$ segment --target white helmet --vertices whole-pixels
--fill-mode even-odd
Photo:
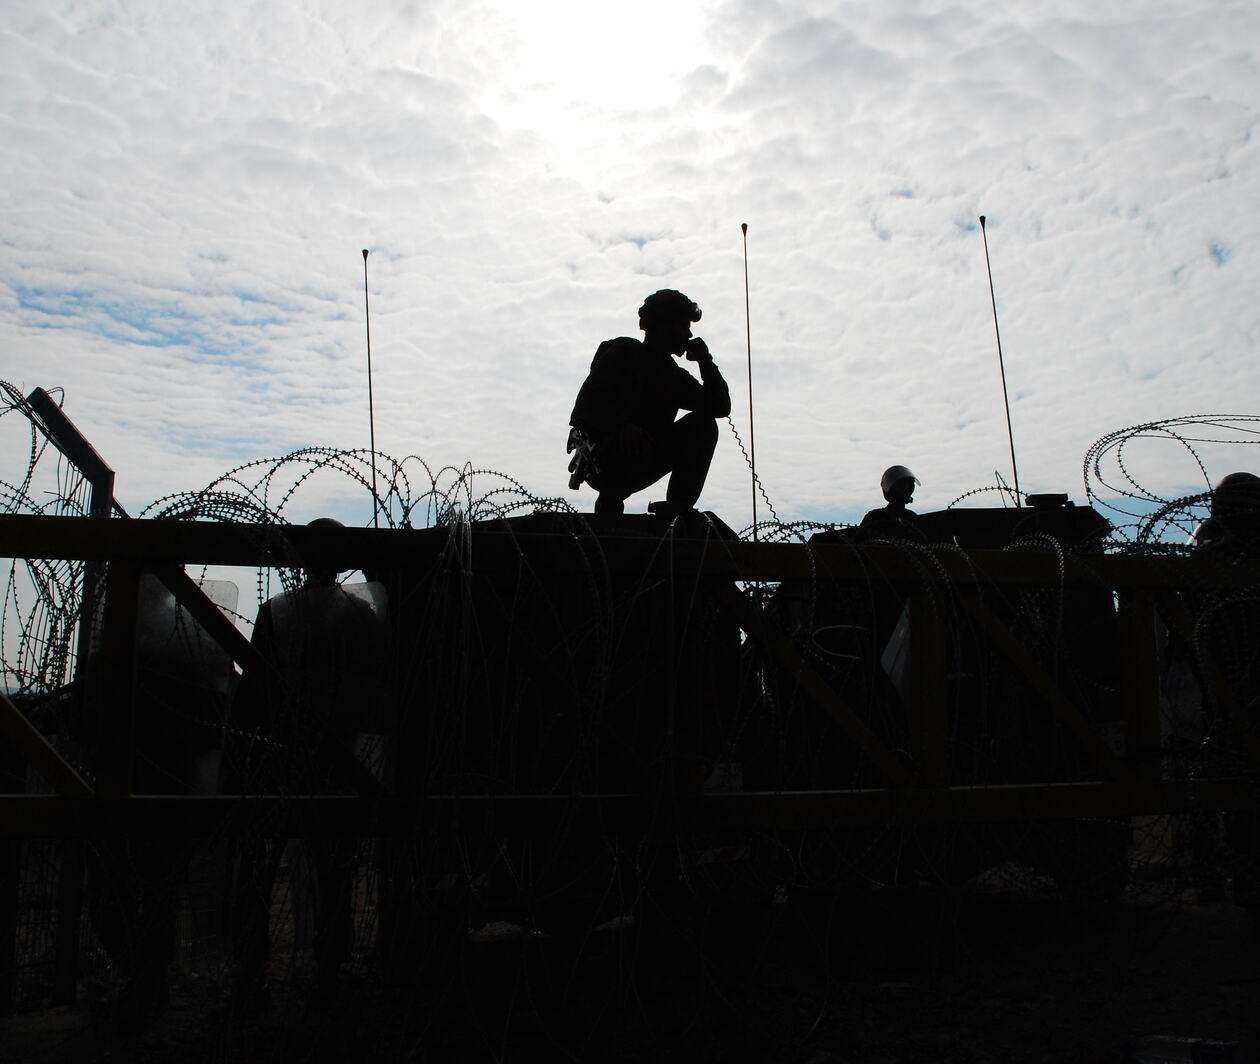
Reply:
[[[885,497],[894,485],[899,481],[906,479],[912,480],[917,487],[921,484],[919,480],[907,466],[895,465],[886,469],[881,478],[881,490]]]

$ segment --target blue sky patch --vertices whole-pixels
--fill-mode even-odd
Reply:
[[[174,301],[126,301],[104,298],[89,290],[48,290],[16,285],[13,289],[20,307],[39,316],[28,323],[39,328],[79,328],[118,342],[156,348],[178,348],[187,350],[192,356],[209,356],[216,360],[233,352],[238,356],[228,360],[232,365],[248,365],[240,356],[240,343],[225,336],[226,331],[235,328],[257,329],[262,326],[283,324],[284,318],[277,314],[231,316],[224,320],[209,319],[191,313]],[[245,304],[268,306],[267,301],[243,292],[233,294]]]

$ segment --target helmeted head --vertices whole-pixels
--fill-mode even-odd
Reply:
[[[664,289],[649,295],[639,309],[639,328],[645,331],[659,327],[697,322],[701,319],[702,313],[697,304],[684,294],[676,290]]]
[[[913,500],[913,493],[916,486],[920,484],[920,480],[904,465],[895,465],[885,470],[881,478],[881,490],[884,498],[891,503],[907,504]]]
[[[1211,499],[1211,515],[1215,518],[1228,521],[1232,519],[1243,518],[1253,521],[1260,519],[1260,477],[1249,472],[1234,472],[1223,477],[1213,491]]]
[[[328,568],[307,568],[306,573],[306,582],[308,586],[331,586],[335,584],[339,571]],[[329,527],[344,528],[343,523],[331,517],[321,517],[308,522],[308,527]]]

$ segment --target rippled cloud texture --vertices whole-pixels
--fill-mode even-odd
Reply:
[[[64,385],[69,412],[119,470],[118,494],[130,506],[203,483],[234,464],[308,445],[367,445],[362,254],[369,255],[377,447],[398,457],[416,453],[433,465],[474,463],[589,508],[591,495],[566,491],[564,440],[572,399],[601,338],[636,333],[635,308],[655,288],[681,287],[705,308],[701,328],[737,394],[735,425],[748,438],[742,222],[747,222],[758,471],[780,516],[849,520],[877,501],[880,470],[904,462],[923,480],[917,507],[930,510],[1010,469],[979,216],[986,215],[1022,486],[1082,496],[1080,460],[1091,441],[1126,424],[1199,412],[1258,413],[1260,164],[1256,142],[1260,8],[1251,3],[1044,3],[645,2],[619,9],[581,2],[162,4],[10,0],[0,15],[0,376],[26,387]],[[727,429],[702,503],[740,527],[750,516],[748,469]],[[1142,476],[1171,493],[1195,484],[1193,468],[1154,457]]]

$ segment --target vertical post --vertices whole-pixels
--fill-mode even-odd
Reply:
[[[755,464],[755,430],[751,354],[751,331],[748,268],[747,233],[748,229],[747,223],[741,223],[743,243],[744,284],[746,331],[749,422],[749,462],[751,471],[752,519],[753,542],[758,542],[757,493],[758,489]]]
[[[1126,724],[1126,748],[1137,781],[1144,782],[1158,781],[1162,774],[1162,750],[1156,612],[1151,598],[1131,588],[1122,588],[1118,595],[1120,639],[1120,659],[1122,663],[1121,694]]]
[[[379,527],[379,498],[377,490],[376,467],[376,455],[374,431],[374,411],[372,375],[370,331],[370,313],[368,289],[368,263],[369,249],[363,248],[362,252],[364,272],[365,323],[367,354],[367,378],[368,382],[371,482],[373,498],[373,528]]]
[[[20,887],[22,848],[22,839],[0,840],[0,1016],[12,1014],[14,1005],[17,964],[17,928],[20,910]],[[0,793],[20,793],[25,790],[26,768],[24,760],[0,740]]]
[[[140,566],[137,562],[113,560],[109,563],[106,578],[106,595],[101,648],[100,686],[95,699],[97,746],[99,755],[97,792],[101,797],[127,797],[131,795],[134,754],[135,658]]]
[[[1008,435],[1017,507],[1021,506],[1022,500],[1019,484],[1008,395],[996,305],[995,292],[992,275],[987,238],[986,217],[981,215],[979,221],[982,234],[990,293],[1001,380],[1008,431]]]
[[[84,736],[96,753],[97,793],[102,797],[127,797],[131,792],[134,738],[135,651],[140,564],[115,560],[108,563],[104,580],[105,596],[99,652],[86,672],[89,689],[81,694],[85,716]],[[61,851],[57,892],[58,922],[55,945],[54,1003],[74,1004],[77,990],[80,924],[82,919],[85,863],[84,843],[71,840]],[[80,676],[85,675],[84,661],[80,661]]]
[[[52,1000],[54,1005],[74,1005],[77,993],[80,929],[83,907],[85,864],[84,843],[80,840],[65,840],[56,847],[58,873],[55,898],[57,921],[54,938],[54,979]]]
[[[26,397],[31,409],[38,418],[38,426],[46,436],[79,470],[90,485],[88,516],[109,519],[115,506],[113,497],[115,474],[47,392],[41,388],[36,388]],[[91,650],[92,628],[100,595],[103,566],[98,562],[87,562],[84,567],[84,577],[76,655],[76,673],[80,698],[83,690],[82,670]]]
[[[69,839],[59,849],[55,943],[54,1004],[74,1004],[77,994],[79,936],[83,905],[85,859],[83,842]],[[36,388],[26,397],[45,435],[82,473],[90,485],[89,516],[108,519],[114,511],[114,472],[45,390]],[[82,593],[79,612],[74,679],[75,715],[84,720],[88,696],[96,680],[88,666],[92,653],[105,570],[99,561],[84,564]]]
[[[947,747],[949,708],[947,694],[946,643],[944,618],[926,584],[918,584],[909,597],[911,689],[912,694],[911,737],[918,766],[917,781],[920,786],[942,787],[948,784]]]

